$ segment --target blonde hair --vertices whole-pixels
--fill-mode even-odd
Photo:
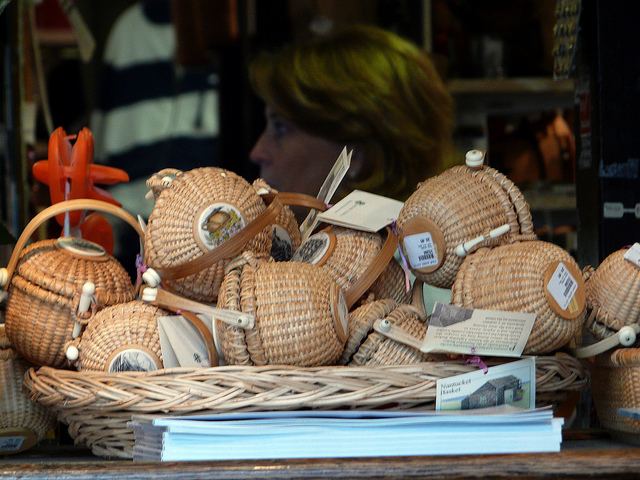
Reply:
[[[418,183],[440,171],[445,157],[450,152],[453,127],[453,102],[429,57],[414,44],[391,32],[373,26],[355,25],[334,34],[305,43],[289,45],[277,53],[262,53],[250,63],[249,74],[252,87],[256,94],[282,116],[307,132],[353,147],[364,157],[366,164],[362,176],[354,180],[346,179],[345,193],[357,188],[404,201],[413,191]]]

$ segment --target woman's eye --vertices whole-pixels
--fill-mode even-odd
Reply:
[[[280,120],[269,120],[269,131],[272,137],[278,139],[284,136],[289,130],[289,126],[284,122]]]

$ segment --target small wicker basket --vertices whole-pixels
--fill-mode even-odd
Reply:
[[[466,254],[476,248],[499,245],[521,239],[535,239],[529,207],[518,188],[502,174],[494,169],[483,165],[484,155],[478,151],[472,151],[467,154],[467,165],[454,167],[419,184],[417,189],[404,204],[398,216],[397,226],[401,249],[415,276],[428,284],[442,288],[451,288],[458,270]],[[469,158],[477,159],[480,155],[480,162],[472,163]]]
[[[393,257],[397,244],[397,237],[391,229],[387,229],[386,239],[382,234],[331,225],[312,235],[302,244],[293,257],[291,261],[309,263],[318,265],[332,277],[344,291],[347,304],[350,309],[364,297],[373,296],[373,299],[392,298],[400,303],[409,302],[410,296],[404,285],[404,273],[401,266]]]
[[[56,423],[54,412],[30,400],[24,388],[24,375],[33,365],[22,358],[19,354],[10,344],[5,334],[5,325],[0,323],[0,454],[12,454],[21,452],[32,447],[45,438],[46,434],[54,428]]]
[[[158,317],[170,315],[168,311],[139,300],[106,307],[84,321],[87,325],[81,336],[66,345],[65,351],[69,360],[79,371],[92,370],[108,372],[131,371],[150,371],[163,368],[162,355],[157,321]]]
[[[47,239],[24,247],[31,235],[42,222],[62,212],[81,209],[94,209],[117,215],[127,221],[142,235],[138,222],[125,211],[106,202],[82,199],[58,203],[46,209],[35,217],[27,226],[16,244],[7,269],[3,271],[4,283],[8,288],[8,297],[6,309],[6,334],[15,349],[26,359],[35,364],[59,367],[67,365],[63,345],[79,335],[78,326],[85,311],[79,308],[84,285],[93,283],[92,310],[135,299],[135,289],[127,272],[116,259],[106,253],[104,248],[92,242],[75,238]]]
[[[255,318],[255,326],[249,330],[217,321],[216,332],[224,359],[228,364],[251,365],[281,364],[307,367],[334,364],[342,353],[348,332],[348,316],[347,307],[341,289],[319,266],[297,262],[275,262],[271,260],[259,259],[248,251],[230,264],[220,291],[217,308],[252,314]]]
[[[582,274],[577,264],[568,252],[553,244],[542,241],[526,241],[489,248],[483,248],[466,257],[459,271],[452,289],[452,304],[470,308],[535,313],[536,319],[528,341],[524,350],[524,354],[541,354],[551,352],[565,345],[574,338],[583,326],[586,313],[585,290]],[[560,275],[565,283],[556,285]],[[559,296],[556,287],[563,288]]]
[[[204,167],[184,172],[174,169],[165,169],[152,176],[146,183],[155,195],[155,203],[148,221],[145,238],[145,266],[157,274],[156,283],[162,281],[167,288],[196,301],[215,302],[223,279],[225,269],[230,260],[244,251],[252,251],[259,255],[270,254],[272,243],[272,223],[282,209],[281,203],[275,200],[267,207],[263,199],[252,185],[243,178],[232,172],[218,167]],[[147,284],[153,285],[150,272],[145,272]]]
[[[615,437],[634,444],[640,444],[640,420],[619,414],[619,408],[629,409],[640,408],[640,348],[620,348],[594,357],[589,366],[591,379],[590,383],[595,410],[601,424]]]
[[[589,278],[585,281],[586,291],[586,298],[588,314],[585,326],[597,339],[604,339],[614,334],[624,327],[640,322],[640,267],[634,263],[624,258],[629,249],[623,248],[612,253],[605,258],[595,270],[589,273]]]

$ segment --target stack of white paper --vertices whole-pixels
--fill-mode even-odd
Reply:
[[[311,411],[246,413],[180,417],[135,415],[129,424],[135,435],[133,458],[140,461],[154,461],[262,459],[425,455],[514,453],[559,451],[562,440],[562,418],[554,418],[550,408],[527,410],[504,406],[478,410],[416,413],[380,411]]]

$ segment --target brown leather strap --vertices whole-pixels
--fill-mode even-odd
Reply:
[[[260,232],[273,222],[282,209],[282,203],[279,198],[279,194],[271,197],[271,202],[268,207],[236,234],[216,247],[193,259],[182,264],[170,267],[151,267],[158,273],[162,279],[177,279],[198,273],[207,268],[224,259],[231,258],[237,255],[246,244]]]
[[[292,206],[299,206],[317,210],[324,212],[328,209],[328,205],[314,196],[300,193],[290,192],[280,192],[276,194],[271,193],[263,195],[265,199],[271,196],[277,196],[279,198],[283,205]]]
[[[391,227],[387,226],[387,236],[385,241],[375,258],[363,273],[345,293],[345,301],[349,309],[353,306],[358,299],[367,291],[384,270],[395,253],[398,245],[398,237]]]
[[[27,225],[17,241],[7,267],[7,278],[10,280],[17,265],[20,254],[32,235],[41,224],[61,213],[78,210],[91,210],[111,214],[120,218],[130,224],[136,231],[142,240],[144,237],[144,232],[136,219],[130,214],[121,208],[113,204],[104,201],[91,199],[74,199],[56,203],[46,208],[34,217]],[[9,285],[11,281],[7,281],[5,287]]]

